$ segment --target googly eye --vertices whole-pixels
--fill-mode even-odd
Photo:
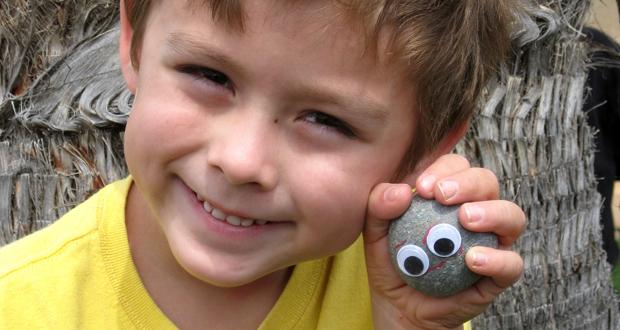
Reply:
[[[398,250],[397,256],[397,260],[398,266],[402,272],[410,276],[415,277],[420,276],[426,273],[429,267],[429,259],[427,255],[423,249],[418,246],[414,245],[405,245]]]
[[[459,250],[462,241],[461,236],[457,228],[449,224],[437,224],[430,229],[427,238],[427,246],[432,253],[440,257],[448,257],[454,254]]]

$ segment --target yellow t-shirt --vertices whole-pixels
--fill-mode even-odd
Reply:
[[[166,329],[175,327],[155,304],[142,284],[131,257],[126,233],[124,211],[131,177],[109,185],[72,210],[52,225],[42,230],[0,249],[0,329]],[[336,256],[302,263],[296,266],[284,291],[262,324],[260,329],[372,329],[372,323],[367,280],[361,238],[349,248]]]
[[[50,226],[0,249],[0,329],[172,329],[176,328],[155,304],[144,287],[131,258],[125,226],[125,202],[132,181],[130,177],[108,185]],[[259,329],[373,329],[369,292],[361,237],[350,247],[336,256],[302,263],[296,266],[282,294]]]

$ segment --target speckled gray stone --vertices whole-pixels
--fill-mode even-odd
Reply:
[[[433,296],[448,296],[468,288],[478,280],[480,276],[470,271],[465,264],[465,253],[471,246],[485,246],[497,248],[498,244],[496,235],[491,233],[474,233],[463,228],[458,221],[458,206],[444,206],[433,200],[427,200],[415,195],[408,210],[400,217],[391,223],[389,231],[389,246],[392,262],[404,281],[409,285],[420,291]],[[426,244],[430,229],[439,224],[449,224],[456,228],[461,237],[461,245],[455,254],[447,257],[441,257],[433,253]],[[425,273],[416,277],[408,275],[398,264],[397,253],[407,245],[407,250],[423,251],[428,257],[429,267]],[[412,246],[418,246],[421,250]]]

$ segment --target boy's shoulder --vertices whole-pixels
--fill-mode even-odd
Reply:
[[[66,214],[51,226],[0,249],[0,329],[37,329],[41,328],[78,329],[86,327],[95,329],[122,328],[168,329],[174,327],[148,295],[132,262],[125,226],[125,204],[132,181],[130,177],[108,185]]]
[[[119,307],[116,299],[118,292],[111,283],[108,259],[123,262],[116,252],[128,250],[125,237],[117,233],[124,229],[124,207],[130,179],[110,184],[70,211],[53,224],[43,229],[0,249],[0,323],[11,328],[79,328],[87,322],[92,325],[100,325],[102,329],[107,324],[132,324],[126,313],[118,313]],[[121,248],[110,249],[109,246]]]
[[[61,259],[69,257],[73,253],[79,253],[85,245],[94,243],[97,239],[97,232],[102,203],[108,195],[113,194],[118,190],[118,185],[124,182],[120,181],[103,188],[88,199],[69,211],[53,224],[19,240],[0,248],[0,284],[13,274],[25,271],[34,276],[32,270],[48,264],[53,265]]]
[[[46,263],[49,259],[53,259],[64,252],[67,252],[67,248],[78,243],[96,230],[96,221],[95,217],[91,215],[93,198],[90,199],[77,206],[51,225],[10,244],[0,249],[0,284],[5,277],[42,263]]]

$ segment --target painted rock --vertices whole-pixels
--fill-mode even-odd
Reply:
[[[496,235],[491,233],[477,233],[466,230],[458,222],[458,206],[444,206],[433,200],[427,200],[415,195],[408,210],[400,217],[391,222],[389,232],[389,246],[392,262],[404,281],[416,289],[429,295],[438,297],[452,295],[473,285],[481,277],[468,269],[465,263],[465,253],[472,246],[486,246],[496,248],[498,244]]]

